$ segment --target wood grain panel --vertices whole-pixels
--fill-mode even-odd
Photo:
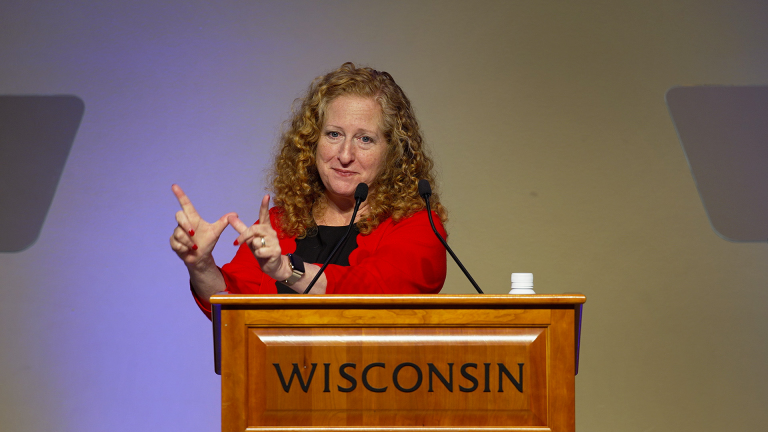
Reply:
[[[546,328],[489,329],[252,329],[248,333],[248,424],[270,426],[294,425],[313,426],[337,425],[360,426],[447,426],[459,424],[478,426],[505,424],[545,426],[547,417],[546,394]],[[461,368],[465,365],[464,372],[476,380],[464,377]],[[345,379],[341,373],[347,373],[351,379]]]
[[[548,357],[549,381],[548,391],[549,395],[552,415],[548,423],[553,430],[575,431],[575,360],[573,336],[574,332],[573,328],[575,320],[574,315],[574,310],[553,310],[553,323],[550,327]]]
[[[240,408],[245,406],[247,400],[246,359],[246,351],[247,347],[244,318],[243,313],[232,313],[232,311],[222,311],[221,317],[222,349],[222,431],[244,430],[246,426],[246,412]]]
[[[246,429],[246,431],[255,432],[356,432],[382,432],[395,430],[398,432],[495,432],[551,432],[552,429],[545,427],[491,427],[485,428],[463,427],[448,427],[444,428],[420,427],[413,428],[407,427],[399,427],[395,429],[389,428],[363,427],[303,427],[299,428],[295,427],[256,427]]]
[[[525,295],[374,295],[340,295],[334,294],[324,295],[243,295],[222,293],[212,296],[211,303],[215,304],[243,306],[262,308],[287,309],[314,307],[332,308],[349,306],[375,308],[408,308],[418,306],[455,309],[466,308],[499,308],[510,307],[515,308],[522,305],[534,307],[581,304],[586,302],[586,296],[579,294],[571,294],[551,295],[547,294]]]
[[[444,428],[420,427],[413,428],[407,427],[399,427],[395,429],[389,428],[363,427],[303,427],[299,428],[295,427],[256,427],[246,429],[246,431],[253,432],[354,432],[382,432],[395,430],[398,432],[495,432],[551,432],[552,429],[545,427],[492,427],[484,428],[462,427],[448,427]]]
[[[399,326],[403,327],[416,326],[455,326],[459,325],[476,326],[545,325],[550,324],[550,310],[546,309],[382,309],[289,309],[287,310],[249,310],[245,312],[245,323],[250,326],[335,326]]]

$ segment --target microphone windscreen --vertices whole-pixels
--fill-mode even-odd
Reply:
[[[358,199],[362,202],[366,200],[368,193],[368,185],[365,183],[360,182],[357,186],[354,195],[355,200],[359,200]]]
[[[420,196],[425,197],[423,196],[428,196],[432,194],[431,188],[428,180],[424,179],[420,179],[418,183],[418,188]]]

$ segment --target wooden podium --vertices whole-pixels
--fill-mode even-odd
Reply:
[[[416,431],[575,431],[575,377],[578,367],[581,310],[586,298],[582,295],[331,295],[315,296],[273,295],[269,296],[217,295],[210,300],[214,307],[214,336],[217,370],[222,376],[222,431]]]

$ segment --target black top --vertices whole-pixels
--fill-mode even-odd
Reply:
[[[315,263],[322,265],[333,250],[336,245],[341,239],[348,228],[347,226],[318,226],[314,233],[296,241],[296,250],[294,254],[300,256],[306,263]],[[357,248],[357,237],[359,231],[356,225],[353,225],[350,235],[330,263],[343,266],[349,266],[349,256],[353,250]],[[277,289],[277,294],[297,294],[295,291],[278,280],[275,284]]]

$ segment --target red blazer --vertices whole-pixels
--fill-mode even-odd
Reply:
[[[357,240],[358,247],[349,255],[350,266],[328,265],[324,273],[327,279],[326,294],[436,294],[442,289],[446,276],[446,251],[432,231],[426,210],[422,210],[411,216],[396,223],[389,218],[384,221],[368,235],[358,235]],[[232,261],[221,268],[228,294],[276,294],[275,280],[264,274],[248,246],[243,244]],[[270,211],[270,219],[277,232],[283,254],[292,253],[296,250],[295,237],[283,237],[278,223],[279,209],[274,206]],[[446,233],[440,219],[432,212],[436,227],[444,238]],[[195,296],[198,305],[210,318],[210,307]]]

